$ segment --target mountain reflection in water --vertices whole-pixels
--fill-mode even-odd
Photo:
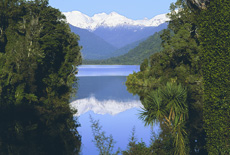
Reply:
[[[77,109],[77,116],[79,116],[89,111],[93,111],[96,114],[102,114],[102,115],[106,114],[115,115],[119,113],[123,112],[129,109],[136,108],[142,108],[143,106],[139,100],[122,101],[112,100],[108,100],[100,101],[98,100],[93,96],[89,98],[81,99],[77,100],[71,103],[71,106],[75,109]]]
[[[134,96],[128,92],[126,86],[125,87],[126,76],[134,72],[139,71],[139,66],[111,65],[113,66],[105,65],[107,66],[93,65],[89,66],[85,65],[79,68],[78,80],[78,91],[75,98],[72,101],[71,106],[78,109],[78,113],[77,115],[80,125],[79,132],[82,137],[82,155],[99,155],[98,149],[97,149],[92,141],[93,139],[90,120],[90,114],[94,120],[98,120],[102,126],[102,130],[105,132],[108,137],[111,134],[116,142],[114,150],[116,150],[118,147],[122,150],[126,150],[131,136],[132,130],[135,126],[136,137],[139,142],[142,141],[149,145],[150,140],[151,136],[151,126],[144,126],[144,122],[139,119],[139,114],[143,107],[137,95]],[[159,132],[159,126],[153,127],[154,132]]]

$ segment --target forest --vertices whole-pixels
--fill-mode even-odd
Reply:
[[[229,120],[230,116],[229,95],[230,91],[229,79],[229,65],[230,61],[229,52],[229,31],[230,27],[229,22],[229,12],[230,2],[222,0],[205,1],[201,4],[194,1],[188,1],[178,0],[175,4],[171,4],[170,8],[171,12],[168,15],[171,20],[161,36],[163,50],[152,55],[147,59],[144,60],[140,66],[140,72],[129,75],[126,82],[129,91],[140,96],[144,108],[141,114],[140,118],[144,120],[146,125],[150,125],[157,119],[163,131],[151,147],[147,149],[150,153],[146,154],[169,154],[174,151],[174,154],[230,154],[230,134],[229,130],[230,126]]]
[[[69,101],[72,93],[76,91],[73,86],[76,80],[77,65],[81,64],[81,55],[78,43],[79,38],[70,31],[69,25],[65,22],[65,18],[60,11],[49,6],[47,0],[37,0],[33,1],[17,0],[1,0],[0,3],[0,154],[5,155],[22,155],[41,154],[45,155],[56,154],[77,154],[80,152],[81,138],[77,130],[80,125],[72,115],[77,112],[70,108]]]

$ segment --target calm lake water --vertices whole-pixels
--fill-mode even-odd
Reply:
[[[151,131],[151,127],[147,126],[148,127],[144,126],[144,122],[138,118],[141,110],[142,105],[140,101],[138,96],[134,96],[127,91],[125,84],[126,76],[135,72],[139,71],[139,66],[119,65],[83,65],[79,67],[78,79],[78,92],[70,105],[78,109],[78,120],[81,125],[78,129],[82,137],[82,155],[97,155],[100,153],[92,141],[93,139],[90,120],[90,114],[95,120],[99,120],[101,125],[103,126],[102,130],[106,132],[106,136],[109,136],[111,134],[116,142],[114,150],[117,150],[118,146],[121,150],[126,150],[131,136],[132,130],[135,126],[136,137],[139,142],[144,141],[148,145],[150,141]],[[154,127],[154,132],[159,132],[159,127]]]

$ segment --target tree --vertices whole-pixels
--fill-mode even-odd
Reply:
[[[147,57],[146,60],[145,58],[143,62],[140,66],[140,71],[144,71],[147,70],[147,69],[149,66]]]
[[[187,3],[190,8],[197,9],[206,9],[208,4],[209,4],[210,0],[186,0]]]
[[[152,91],[145,99],[143,103],[144,107],[143,111],[141,114],[140,118],[144,120],[146,124],[152,124],[157,120],[161,122],[162,124],[166,124],[167,126],[170,130],[173,136],[174,140],[174,147],[175,145],[174,153],[183,155],[188,153],[188,150],[186,150],[186,138],[185,123],[188,116],[187,94],[187,93],[186,89],[181,86],[180,84],[178,85],[174,83],[168,83],[164,86],[155,91]]]
[[[125,155],[151,155],[152,153],[151,151],[146,145],[143,141],[139,142],[137,142],[137,139],[135,135],[135,127],[133,127],[132,133],[128,146],[128,150],[124,151],[122,151],[122,154]]]
[[[168,82],[172,80],[182,84],[187,87],[188,95],[188,113],[189,117],[186,121],[186,131],[188,135],[190,147],[190,154],[196,153],[195,148],[199,147],[199,154],[205,154],[207,153],[204,147],[206,142],[205,141],[205,133],[203,127],[203,81],[201,67],[202,63],[201,59],[200,47],[200,43],[199,39],[197,17],[194,10],[192,11],[183,0],[178,0],[175,4],[171,4],[170,9],[172,11],[168,14],[171,20],[169,22],[168,29],[164,30],[163,34],[161,35],[163,50],[160,52],[153,54],[149,59],[149,63],[150,65],[149,70],[144,72],[142,71],[128,76],[126,84],[130,92],[137,92],[132,90],[132,85],[140,86],[142,87],[138,89],[138,93],[141,97],[142,102],[146,97],[147,92],[158,88]]]
[[[77,65],[81,64],[81,57],[80,48],[78,44],[78,37],[71,32],[69,27],[60,11],[49,6],[47,0],[26,1],[8,0],[0,2],[0,14],[1,18],[0,27],[0,83],[0,101],[1,119],[3,119],[1,126],[6,126],[3,131],[1,127],[0,145],[0,150],[1,154],[72,154],[80,152],[81,137],[77,131],[79,125],[72,115],[77,111],[70,108],[69,102],[71,95],[74,91],[73,85],[76,81],[75,74],[77,70]],[[8,113],[14,113],[15,115],[9,116]]]
[[[204,112],[205,130],[207,134],[207,143],[206,147],[210,155],[211,154],[230,154],[230,131],[229,133],[230,125],[230,108],[229,104],[230,90],[230,68],[229,70],[230,62],[229,48],[230,44],[229,36],[230,30],[230,11],[229,13],[230,6],[230,2],[226,0],[211,0],[206,10],[202,10],[199,15],[199,38],[202,48],[201,52],[202,56],[202,68],[204,83]]]
[[[104,131],[102,131],[102,127],[99,122],[99,120],[94,120],[91,115],[90,118],[90,119],[92,131],[94,138],[93,142],[94,142],[99,151],[99,155],[115,155],[119,154],[120,150],[118,149],[114,154],[112,153],[113,151],[114,146],[115,142],[111,134],[109,137],[106,136]]]

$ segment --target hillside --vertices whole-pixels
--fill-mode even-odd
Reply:
[[[117,50],[118,49],[107,42],[105,41],[101,38],[85,29],[83,29],[70,25],[71,31],[80,36],[80,39],[79,44],[84,48],[81,50],[84,59],[101,59],[107,57],[107,58],[109,57],[108,55],[113,52]]]
[[[141,42],[145,41],[147,38],[143,39],[142,39],[127,45],[117,50],[110,54],[110,57],[115,57],[123,55],[127,53],[131,50],[138,46]]]
[[[125,26],[111,27],[100,27],[93,31],[94,35],[95,34],[107,42],[115,47],[120,48],[121,48],[127,45],[140,40],[145,39],[157,32],[161,31],[162,29],[166,29],[168,24],[166,23],[164,23],[160,25],[155,27],[149,27],[131,26]]]
[[[139,65],[144,59],[149,58],[149,56],[155,53],[160,51],[162,49],[161,45],[161,41],[160,36],[161,35],[163,30],[159,32],[157,32],[146,40],[138,45],[138,46],[131,50],[127,53],[121,56],[115,57],[109,59],[103,60],[94,60],[96,61],[88,60],[83,60],[83,64],[114,64],[133,65]]]

